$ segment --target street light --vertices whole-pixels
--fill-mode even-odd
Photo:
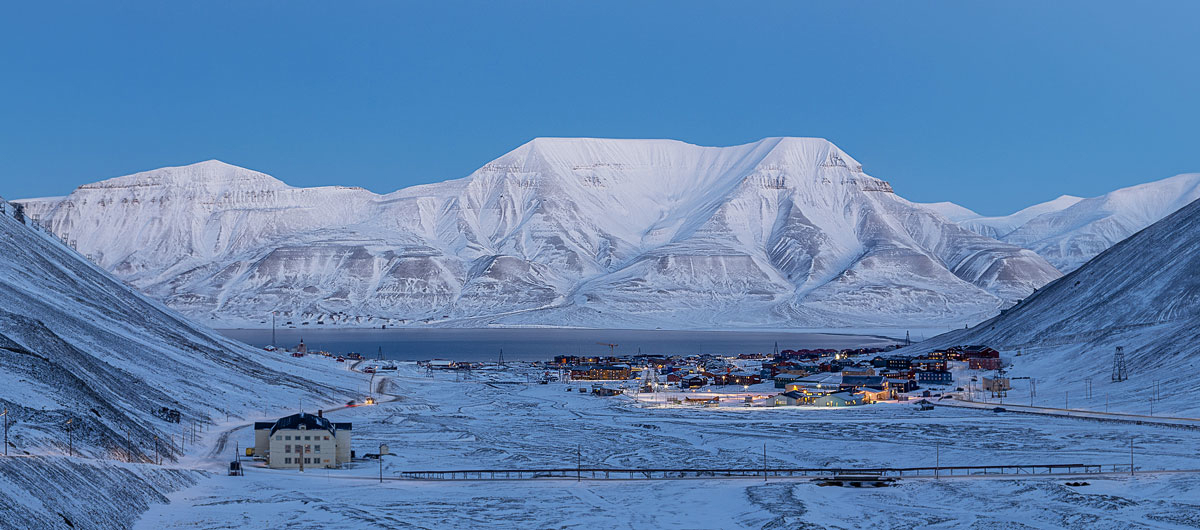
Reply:
[[[72,428],[73,418],[69,418],[66,424],[69,437],[69,456],[73,456],[73,439]]]

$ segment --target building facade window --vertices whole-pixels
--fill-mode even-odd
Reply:
[[[314,448],[314,452],[318,452],[318,454],[321,450],[321,446],[319,444],[313,446]]]
[[[289,457],[290,458],[285,458],[284,461],[285,464],[289,464],[293,463],[290,461],[293,460]]]

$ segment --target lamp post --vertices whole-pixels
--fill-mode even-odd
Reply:
[[[381,485],[383,482],[383,465],[384,448],[384,444],[380,444],[379,457],[379,478]]]
[[[4,452],[5,456],[8,456],[8,410],[6,406],[3,411],[2,415],[4,419]]]
[[[73,418],[69,418],[66,424],[69,438],[69,456],[73,456],[73,430],[72,428]]]

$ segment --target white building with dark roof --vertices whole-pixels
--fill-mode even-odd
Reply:
[[[335,423],[325,419],[319,411],[318,415],[299,413],[279,419],[275,422],[255,422],[255,452],[265,457],[270,468],[337,468],[351,459],[351,423]]]

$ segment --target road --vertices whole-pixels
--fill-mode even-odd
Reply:
[[[252,427],[252,423],[241,424],[228,428],[220,433],[206,456],[210,459],[220,460],[220,455],[226,451],[229,439],[234,432],[245,428]],[[388,396],[384,399],[377,399],[377,403],[382,403],[394,401],[400,399],[400,396],[384,392],[390,377],[385,376],[380,376],[379,380],[375,387],[375,394],[382,396]],[[323,414],[332,413],[361,405],[342,405],[327,409],[322,409]],[[367,360],[360,360],[355,362],[350,366],[350,370],[361,373],[358,366]]]
[[[1087,410],[1032,406],[1007,403],[991,403],[971,401],[957,399],[955,400],[942,400],[935,402],[935,406],[945,406],[965,408],[985,409],[989,410],[999,407],[1011,412],[1016,412],[1078,418],[1139,423],[1143,424],[1148,423],[1196,428],[1200,428],[1200,418],[1196,418],[1161,416],[1154,416],[1120,413],[1100,412]]]

